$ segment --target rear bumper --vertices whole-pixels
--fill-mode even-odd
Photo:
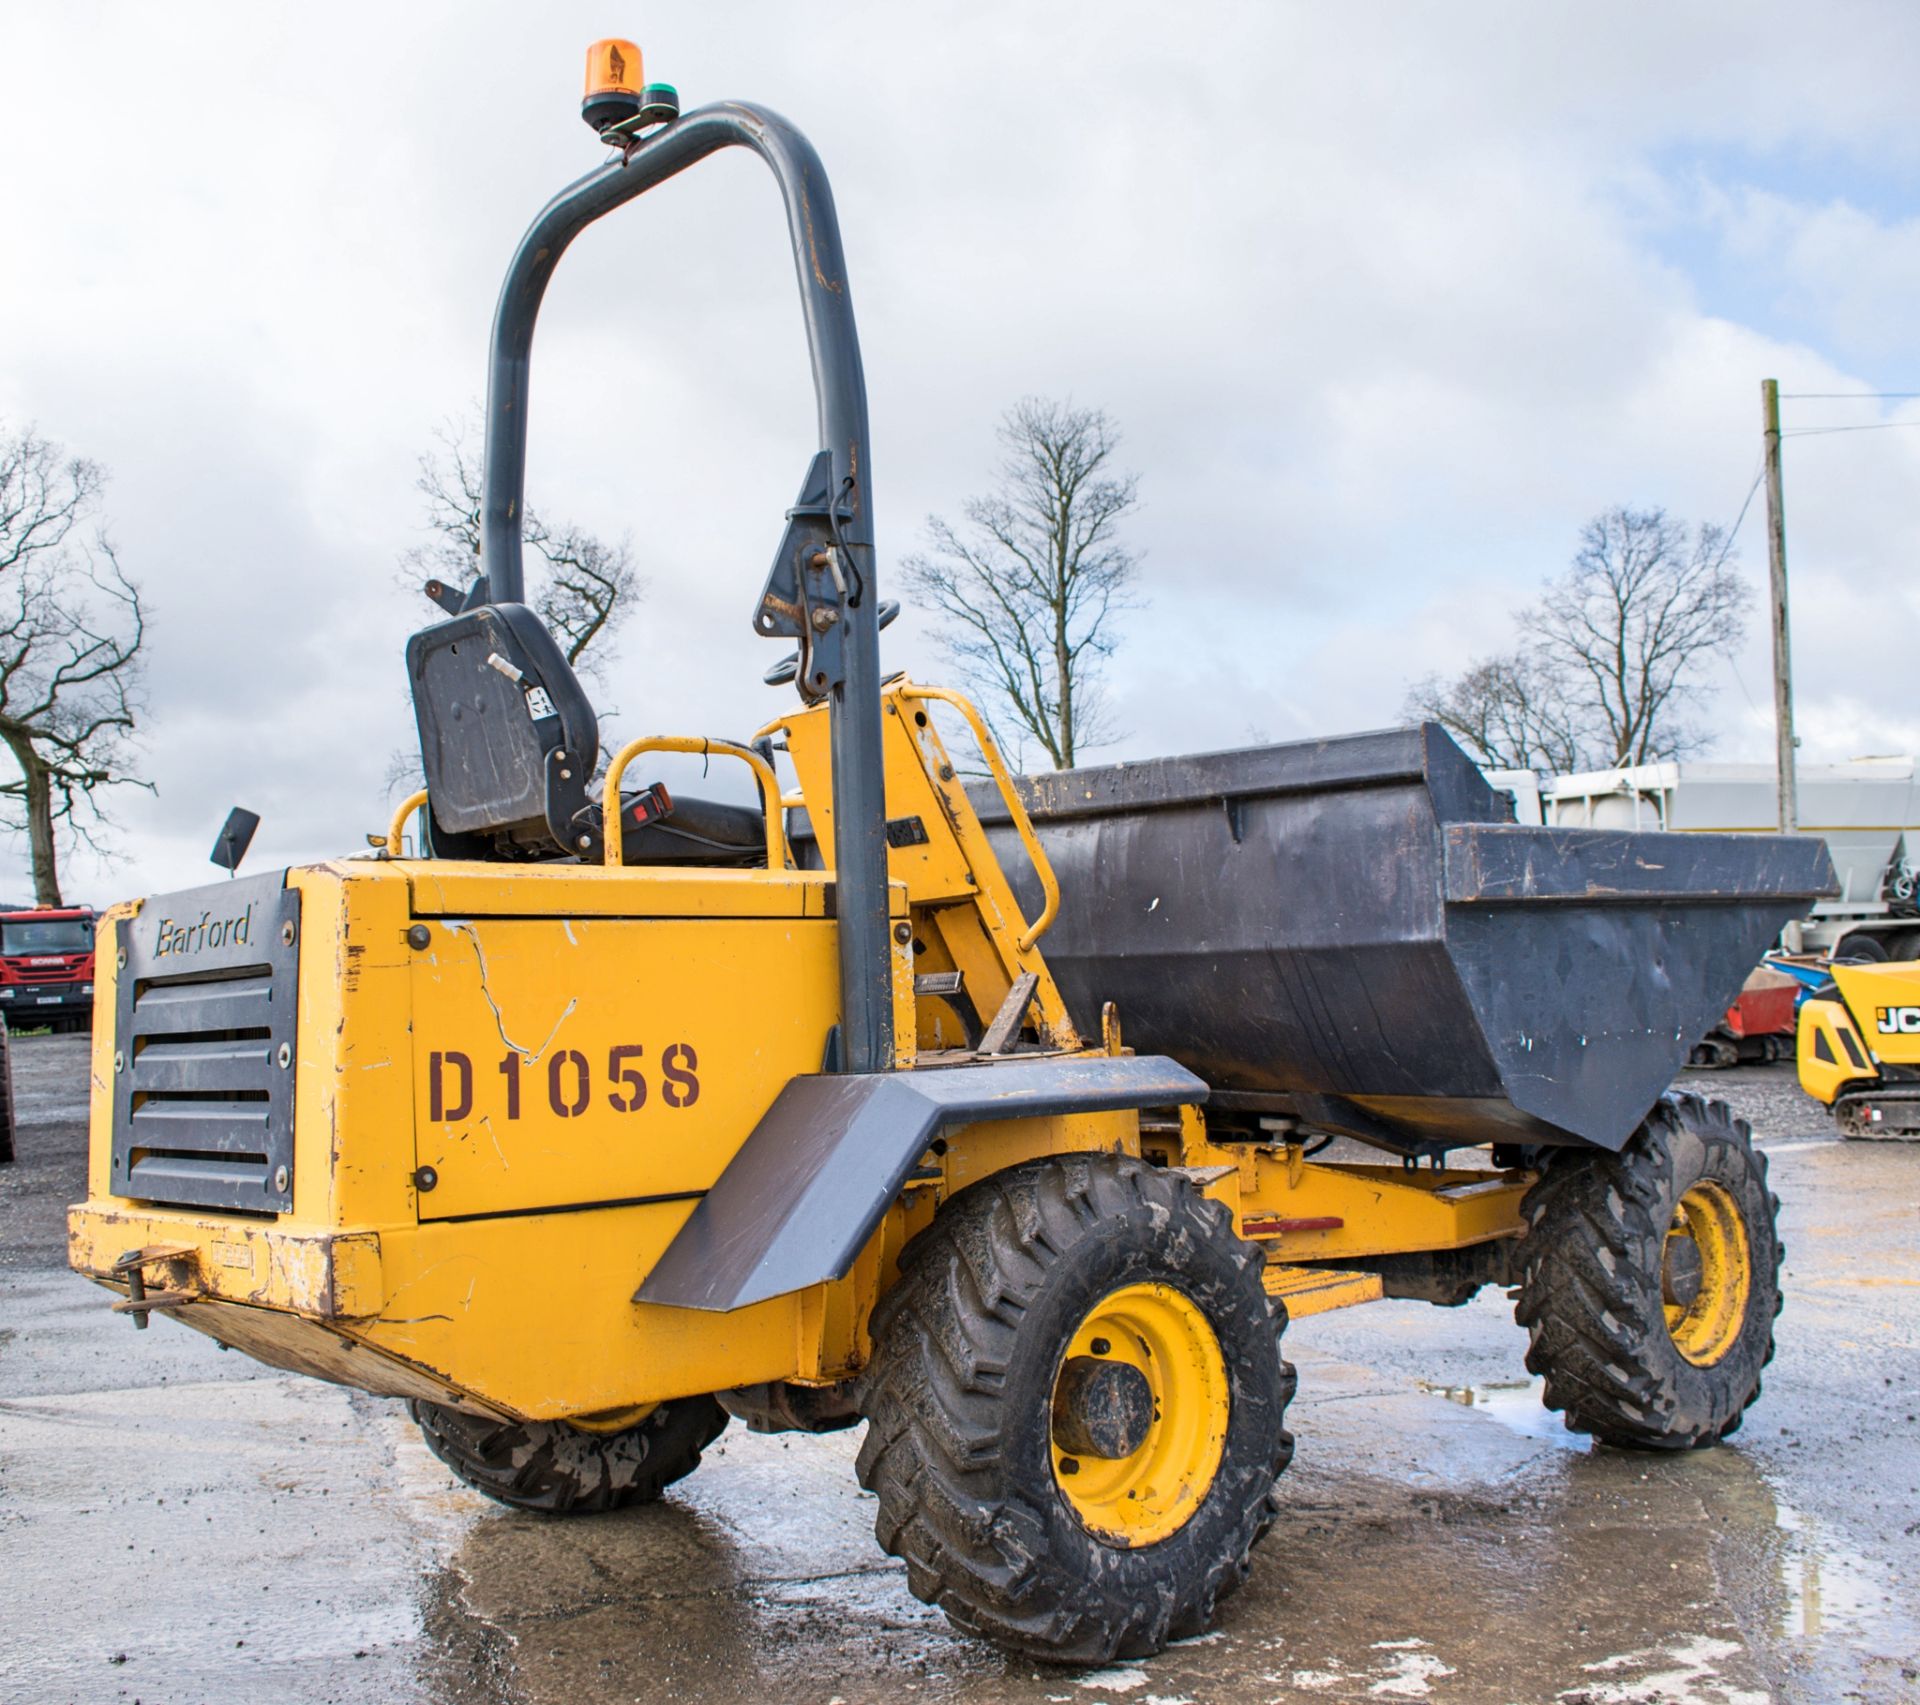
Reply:
[[[498,1417],[507,1413],[403,1357],[371,1343],[352,1329],[377,1313],[382,1300],[378,1234],[315,1235],[285,1232],[266,1226],[161,1213],[139,1213],[83,1202],[69,1211],[70,1265],[119,1294],[129,1291],[120,1263],[139,1254],[148,1297],[165,1296],[156,1310],[272,1367],[387,1396],[418,1399]]]
[[[196,1298],[278,1310],[330,1322],[372,1319],[384,1303],[378,1233],[321,1233],[284,1229],[270,1222],[162,1211],[145,1212],[89,1201],[69,1209],[69,1264],[78,1272],[119,1290],[126,1287],[116,1268],[122,1257],[135,1250],[173,1251],[147,1265],[148,1287],[192,1294]]]

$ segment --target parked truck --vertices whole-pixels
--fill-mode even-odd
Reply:
[[[90,1024],[94,998],[94,913],[86,907],[14,910],[0,913],[0,1012],[14,1031],[44,1024],[53,1029],[85,1029]]]

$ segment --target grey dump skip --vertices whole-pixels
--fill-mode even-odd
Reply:
[[[973,1122],[1188,1103],[1205,1099],[1205,1086],[1174,1062],[1160,1057],[1012,1058],[996,1062],[886,1073],[803,1076],[790,1081],[642,1284],[635,1301],[725,1312],[846,1274],[920,1159],[943,1129]]]
[[[157,1203],[271,1212],[292,1206],[293,1093],[299,939],[299,894],[285,886],[284,870],[146,900],[135,917],[118,922],[112,1160],[114,1193]]]
[[[1456,744],[1435,725],[1024,778],[1019,784],[1061,884],[1061,914],[1042,946],[1078,1026],[1095,1034],[1102,1002],[1117,1002],[1128,1044],[1171,1056],[1209,1082],[1216,1110],[1289,1116],[1405,1152],[1491,1142],[1621,1146],[1786,923],[1835,886],[1824,842],[1771,835],[1690,835],[1521,827]],[[1025,905],[1038,893],[997,795],[977,788],[972,797]]]

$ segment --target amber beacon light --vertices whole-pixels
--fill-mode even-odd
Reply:
[[[582,118],[598,132],[639,116],[643,105],[644,78],[642,52],[637,44],[629,40],[610,38],[594,42],[588,50]]]

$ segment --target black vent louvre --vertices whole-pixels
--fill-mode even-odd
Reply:
[[[292,1199],[293,1051],[296,1041],[299,897],[277,873],[149,901],[117,930],[121,956],[116,987],[113,1182],[114,1193],[158,1203],[264,1212],[288,1209]]]

